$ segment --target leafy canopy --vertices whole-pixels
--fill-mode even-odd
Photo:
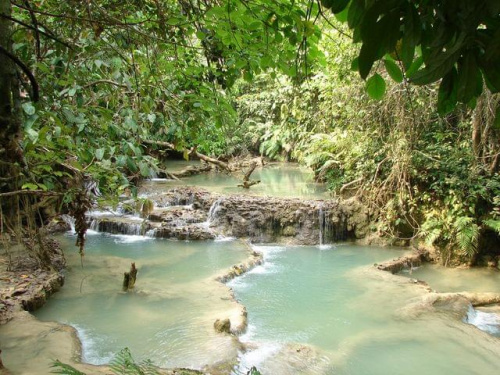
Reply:
[[[438,101],[438,110],[443,115],[454,109],[457,102],[465,103],[474,106],[476,100],[482,92],[484,82],[492,93],[500,92],[500,6],[499,0],[321,0],[322,5],[329,9],[352,29],[354,42],[361,43],[361,48],[355,64],[362,78],[366,79],[377,62],[383,61],[388,74],[396,81],[401,81],[404,75],[410,82],[419,85],[425,85],[441,80]],[[378,94],[381,88],[378,77],[368,86]]]

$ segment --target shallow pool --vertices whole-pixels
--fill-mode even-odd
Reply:
[[[313,173],[310,169],[305,168],[293,163],[274,163],[261,167],[257,167],[251,176],[251,180],[261,180],[261,183],[253,186],[246,190],[236,186],[241,183],[243,172],[237,172],[230,174],[221,172],[217,173],[213,172],[186,177],[179,181],[167,180],[160,180],[146,181],[144,184],[150,191],[151,185],[156,186],[159,190],[163,190],[167,187],[182,186],[196,186],[201,187],[213,192],[235,194],[248,194],[253,195],[281,197],[292,197],[312,199],[324,199],[329,197],[326,185],[314,182]],[[172,170],[179,169],[177,164],[184,165],[188,162],[179,162],[177,161],[172,163]]]
[[[123,347],[129,347],[136,359],[151,359],[155,364],[165,367],[177,366],[199,368],[218,359],[221,352],[234,350],[232,340],[215,332],[213,326],[215,319],[235,308],[225,293],[226,287],[214,280],[215,276],[248,256],[248,248],[239,241],[225,242],[193,242],[158,240],[137,236],[120,236],[96,234],[88,236],[83,269],[76,248],[69,246],[74,238],[66,237],[68,268],[65,287],[50,299],[48,303],[34,314],[42,321],[56,321],[72,325],[76,328],[83,345],[83,360],[95,364],[106,364]],[[134,292],[128,293],[121,292],[123,273],[129,270],[131,262],[135,262],[138,269],[137,283]]]
[[[337,245],[325,251],[314,247],[301,247],[289,248],[270,246],[258,247],[265,254],[266,264],[229,283],[238,299],[247,307],[249,316],[249,331],[242,339],[253,349],[241,355],[241,363],[234,373],[241,373],[255,365],[266,374],[287,374],[291,373],[372,375],[400,374],[431,375],[454,374],[495,374],[500,364],[500,340],[464,323],[460,317],[441,311],[430,311],[424,315],[408,313],[407,306],[422,297],[427,292],[404,279],[374,269],[371,264],[399,255],[400,251],[380,248],[349,245]],[[310,347],[293,346],[289,343],[307,343]],[[299,355],[306,350],[307,355]]]

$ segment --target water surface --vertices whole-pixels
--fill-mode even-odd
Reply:
[[[246,258],[249,250],[241,242],[192,242],[156,240],[138,236],[116,236],[97,234],[88,236],[83,270],[80,266],[80,260],[76,248],[68,246],[67,256],[69,264],[65,287],[53,296],[48,303],[34,314],[42,321],[56,321],[72,325],[77,329],[83,344],[85,361],[95,364],[105,364],[122,348],[129,347],[136,359],[150,359],[159,366],[200,368],[207,363],[213,363],[220,359],[221,355],[235,350],[231,338],[214,333],[213,321],[238,306],[227,297],[226,287],[214,280],[215,275]],[[123,272],[129,270],[131,262],[136,262],[138,273],[135,291],[131,293],[121,293]],[[66,238],[68,243],[74,238]]]
[[[420,267],[413,269],[411,273],[406,269],[402,274],[403,275],[423,280],[427,282],[431,288],[439,292],[460,292],[464,291],[475,292],[493,292],[500,293],[500,271],[492,268],[451,268],[436,264],[424,264]]]
[[[236,186],[242,182],[243,172],[236,172],[232,174],[211,172],[183,178],[179,181],[165,180],[158,180],[145,182],[148,186],[152,184],[156,186],[160,189],[176,186],[198,186],[214,192],[230,194],[245,194],[265,196],[286,197],[294,197],[312,199],[323,199],[328,198],[328,193],[325,185],[313,181],[313,172],[309,169],[299,166],[293,163],[274,163],[261,167],[257,167],[251,176],[251,180],[260,180],[262,182],[247,189],[243,189]],[[183,166],[189,162],[175,161],[168,164],[174,170],[181,169],[177,164]]]
[[[230,283],[237,297],[248,309],[250,330],[242,339],[255,349],[241,355],[241,363],[234,373],[241,373],[254,365],[267,374],[290,374],[294,373],[363,375],[410,374],[420,375],[465,374],[492,374],[499,370],[500,341],[455,317],[442,312],[434,312],[418,315],[403,313],[406,306],[422,297],[424,291],[406,280],[374,269],[370,265],[401,254],[396,250],[348,245],[340,245],[325,251],[312,247],[259,247],[265,254],[266,264]],[[290,343],[306,343],[313,348],[312,354],[301,357]],[[292,370],[283,357],[295,357]],[[318,357],[312,361],[311,355]]]

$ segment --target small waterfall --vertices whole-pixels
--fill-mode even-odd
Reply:
[[[75,233],[75,220],[72,216],[64,214],[65,215],[61,215],[61,219],[68,225],[70,226],[70,229],[71,233]]]
[[[113,234],[119,234],[140,236],[147,232],[149,226],[143,221],[121,221],[109,220],[105,218],[91,218],[89,226],[89,231],[99,232],[103,232]]]
[[[92,218],[91,223],[90,221],[89,228],[87,229],[97,232],[99,232],[99,225],[101,221],[100,219]]]
[[[206,224],[207,228],[208,227],[213,223],[216,218],[217,214],[220,209],[220,206],[223,200],[222,196],[221,198],[218,198],[211,206],[208,212]]]
[[[494,336],[500,337],[500,317],[498,314],[485,312],[474,309],[472,305],[470,305],[467,314],[468,315],[464,318],[464,322],[475,326],[481,330],[486,332]]]
[[[324,246],[324,237],[325,219],[325,213],[323,209],[323,205],[320,205],[319,210],[319,244],[320,248]]]
[[[158,229],[156,228],[152,228],[154,229],[151,229],[147,231],[146,230],[145,236],[148,237],[155,238],[157,235]]]

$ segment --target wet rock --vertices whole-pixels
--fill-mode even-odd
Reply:
[[[123,218],[100,218],[92,229],[111,233],[134,234],[144,234],[148,231],[153,231],[155,237],[176,238],[183,240],[202,240],[214,238],[218,235],[223,235],[249,239],[250,241],[263,243],[276,242],[304,245],[323,244],[359,238],[365,235],[368,229],[369,218],[366,209],[356,200],[341,201],[336,199],[326,200],[310,200],[241,195],[222,196],[198,188],[188,187],[176,187],[163,192],[150,195],[148,199],[154,202],[155,209],[150,213],[147,220],[141,223],[132,223]]]
[[[214,323],[214,329],[217,331],[215,332],[224,333],[230,333],[231,331],[231,323],[229,319],[227,318],[225,319],[217,319]]]
[[[393,274],[399,273],[404,269],[408,269],[410,270],[414,267],[420,266],[426,257],[426,252],[414,249],[412,253],[406,255],[390,261],[377,265],[377,269],[390,272]]]

